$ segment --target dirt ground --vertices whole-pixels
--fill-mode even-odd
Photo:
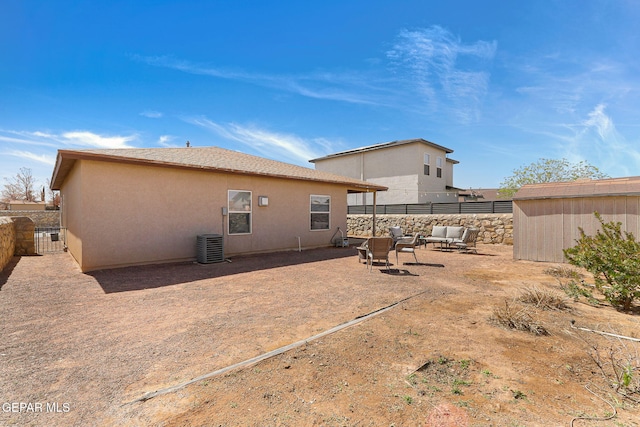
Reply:
[[[355,248],[333,248],[232,258],[232,262],[204,265],[191,263],[127,268],[82,274],[68,253],[15,259],[0,275],[0,425],[7,426],[546,426],[640,426],[640,409],[616,394],[607,382],[612,379],[590,357],[590,346],[637,356],[638,343],[615,340],[575,329],[571,325],[636,337],[640,334],[640,317],[568,300],[569,309],[547,310],[514,300],[532,287],[565,297],[556,279],[544,271],[557,265],[513,260],[511,246],[480,245],[477,255],[418,249],[418,265],[405,253],[390,274],[379,264],[370,272],[359,262]],[[514,312],[524,310],[548,336],[496,326],[490,318],[507,306]],[[296,345],[262,361],[250,363],[183,385],[191,380],[292,344]],[[310,338],[353,320],[354,324],[315,339]],[[152,393],[174,387],[169,392],[144,400]],[[580,419],[613,416],[607,421]]]

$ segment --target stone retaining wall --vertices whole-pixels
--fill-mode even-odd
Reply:
[[[15,233],[14,224],[10,217],[0,217],[0,271],[2,271],[14,255],[15,249]]]
[[[432,226],[436,225],[461,226],[480,229],[478,242],[496,244],[513,244],[513,214],[456,214],[422,215],[384,214],[386,215],[376,215],[376,236],[388,235],[389,226],[400,226],[406,235],[418,232],[431,235]],[[354,237],[370,237],[372,232],[372,214],[356,215],[350,214],[347,218],[347,235]]]
[[[35,224],[36,227],[56,227],[60,226],[60,210],[28,211],[4,210],[0,210],[0,217],[6,216],[7,217],[14,217],[23,216],[31,218]]]

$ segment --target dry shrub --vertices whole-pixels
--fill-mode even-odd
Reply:
[[[583,278],[583,274],[580,273],[576,270],[570,267],[564,266],[554,266],[556,267],[551,267],[544,270],[543,273],[557,278],[567,278],[577,280]]]
[[[640,404],[640,345],[636,342],[631,342],[616,338],[607,338],[607,345],[600,345],[594,341],[582,336],[581,337],[588,346],[587,352],[598,368],[603,378],[606,382],[614,391],[635,404]]]
[[[521,302],[534,305],[538,308],[545,310],[567,310],[570,308],[565,297],[549,290],[543,290],[536,287],[532,287],[526,289],[518,299]]]
[[[513,307],[505,300],[505,308],[496,308],[490,318],[493,323],[512,329],[529,332],[538,335],[549,335],[548,331],[536,320],[531,316],[526,308],[522,307]]]

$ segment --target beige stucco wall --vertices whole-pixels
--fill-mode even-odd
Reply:
[[[368,181],[388,187],[388,191],[377,193],[377,204],[394,204],[440,202],[454,202],[458,200],[455,192],[446,192],[446,186],[451,184],[453,177],[453,165],[446,161],[446,153],[423,143],[417,142],[335,157],[316,161],[315,169]],[[365,195],[349,195],[349,205],[373,204],[372,194]],[[436,157],[441,157],[443,162],[443,172],[441,178],[437,178],[436,169]],[[424,175],[424,153],[430,154],[430,175]]]
[[[445,185],[453,187],[454,186],[453,177],[453,170],[455,163],[451,161],[445,161],[444,178],[445,176]]]
[[[409,190],[418,188],[419,180],[417,174],[412,175],[401,175],[390,177],[384,177],[367,179],[367,181],[383,186],[388,187],[389,191],[382,191],[377,193],[376,204],[391,204],[418,203],[416,202],[408,202],[405,200],[414,200],[418,190]],[[348,197],[348,203],[351,205],[373,204],[373,193],[362,193],[360,194],[350,194]]]
[[[84,271],[129,265],[174,261],[195,260],[197,235],[212,233],[225,235],[225,256],[279,250],[298,249],[298,235],[303,248],[328,246],[337,226],[346,231],[346,188],[336,185],[254,176],[246,176],[180,169],[79,160],[61,187],[63,223],[68,229],[68,248]],[[227,206],[227,190],[252,190],[252,233],[247,235],[227,235],[226,217],[222,216],[222,208]],[[331,224],[329,230],[310,231],[309,200],[311,194],[331,195]],[[258,207],[258,196],[269,196],[269,207]]]
[[[83,165],[82,162],[76,162],[75,166],[69,173],[66,178],[60,191],[61,199],[61,226],[67,228],[67,243],[68,251],[76,260],[81,267],[83,265],[82,238],[83,215],[82,208],[83,195],[81,186]]]
[[[447,185],[452,185],[453,179],[453,164],[446,161],[446,153],[435,148],[421,144],[414,144],[416,151],[414,154],[415,161],[419,163],[416,167],[420,171],[419,175],[419,194],[418,203],[425,203],[430,202],[434,203],[457,202],[457,194],[453,191],[447,191]],[[424,166],[424,154],[430,154],[430,174],[425,176],[423,172]],[[439,179],[437,176],[437,157],[442,158],[442,175]]]

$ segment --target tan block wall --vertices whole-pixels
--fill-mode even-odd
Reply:
[[[434,225],[449,226],[461,226],[480,229],[478,241],[484,243],[513,245],[513,214],[452,214],[430,215],[376,215],[376,236],[388,235],[389,228],[393,226],[401,226],[405,234],[422,233],[429,235]],[[348,215],[347,220],[348,235],[354,237],[369,237],[372,233],[372,214],[364,215]]]
[[[0,217],[0,272],[7,265],[14,255],[15,249],[15,233],[14,224],[10,217]]]
[[[26,217],[12,217],[15,229],[15,255],[21,256],[22,255],[36,255],[34,236],[35,224],[30,218]]]

